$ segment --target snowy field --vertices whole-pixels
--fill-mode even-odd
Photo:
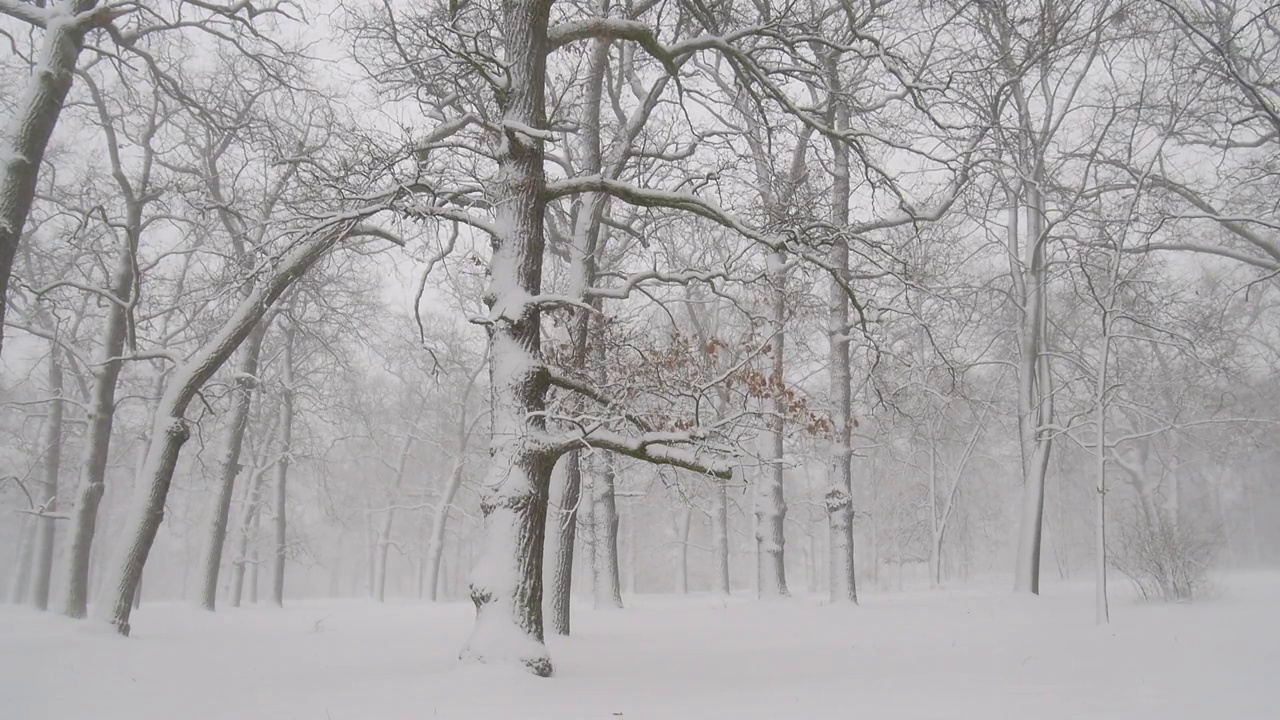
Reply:
[[[920,719],[1188,718],[1218,720],[1280,718],[1280,575],[1254,574],[1220,580],[1215,600],[1184,606],[1136,604],[1118,586],[1111,627],[1093,626],[1090,588],[1054,586],[1040,599],[1016,598],[1001,590],[894,594],[867,593],[859,608],[826,607],[811,597],[766,604],[739,597],[727,603],[703,596],[629,598],[625,612],[577,612],[575,637],[550,640],[558,675],[548,681],[488,668],[459,667],[454,659],[470,627],[470,606],[394,602],[380,606],[362,601],[297,603],[284,611],[256,608],[207,613],[183,604],[144,604],[129,640],[88,630],[85,625],[16,608],[0,609],[0,718],[7,720],[208,720],[358,720],[446,718],[640,718],[651,719],[825,718]]]

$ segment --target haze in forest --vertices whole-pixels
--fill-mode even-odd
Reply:
[[[1253,0],[414,1],[0,0],[0,576],[9,605],[0,618],[0,716],[167,717],[195,706],[210,717],[410,717],[427,706],[465,717],[814,716],[859,702],[890,716],[980,716],[979,686],[995,714],[1267,717],[1280,632],[1269,608],[1280,598],[1279,316],[1280,9]],[[929,699],[910,696],[917,675],[937,680]],[[190,700],[216,686],[240,688],[202,704]],[[338,658],[352,690],[324,677]],[[137,675],[146,687],[108,690]]]

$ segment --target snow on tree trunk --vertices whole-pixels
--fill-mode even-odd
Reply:
[[[713,479],[712,484],[711,538],[712,550],[712,590],[716,595],[728,596],[731,591],[729,566],[730,554],[728,532],[728,502],[726,482],[718,479]]]
[[[246,564],[250,561],[249,554],[250,545],[256,537],[256,519],[260,513],[261,497],[265,467],[255,467],[250,475],[245,502],[241,515],[232,566],[232,579],[230,595],[230,603],[232,607],[239,607],[242,601],[246,571]],[[256,603],[256,588],[253,599]]]
[[[105,491],[105,483],[114,419],[117,387],[123,361],[118,359],[123,353],[127,334],[128,312],[126,306],[108,302],[89,403],[86,431],[66,554],[66,595],[63,612],[67,617],[82,618],[86,616],[89,591],[89,575],[99,507]],[[122,248],[112,279],[112,293],[126,303],[132,296],[135,273],[134,265],[138,234],[130,232],[130,246]],[[129,228],[141,228],[141,205],[131,202]],[[158,376],[154,388],[157,392],[163,388],[163,378]]]
[[[830,544],[830,570],[829,597],[832,602],[857,603],[853,532],[852,455],[851,441],[853,427],[849,338],[852,331],[846,286],[849,278],[849,251],[846,236],[838,234],[833,238],[828,262],[834,275],[830,280],[828,313],[829,369],[832,426],[830,452],[827,468],[827,488],[824,500],[827,513]],[[848,225],[850,183],[848,146],[841,140],[832,140],[833,157],[831,222],[835,227]],[[838,99],[841,93],[837,55],[833,53],[827,60],[829,101],[836,131],[841,133],[848,125],[848,109]]]
[[[427,567],[425,573],[426,594],[428,599],[434,602],[438,600],[441,577],[441,568],[449,514],[454,499],[462,483],[464,467],[464,460],[461,456],[456,458],[443,493],[435,510],[427,556]]]
[[[784,456],[785,418],[788,411],[788,404],[784,394],[785,382],[785,326],[787,305],[785,287],[785,256],[781,253],[773,253],[769,259],[771,284],[773,293],[772,319],[776,330],[770,341],[773,366],[769,385],[774,398],[773,414],[768,420],[770,440],[769,467],[759,483],[755,503],[758,574],[758,595],[762,598],[782,597],[788,595],[785,573],[785,518],[787,509],[784,497]]]
[[[552,632],[566,636],[571,633],[571,610],[572,574],[574,559],[574,546],[577,536],[578,512],[581,501],[581,474],[580,453],[576,449],[564,455],[563,460],[566,464],[564,489],[561,501],[561,511],[555,519],[557,535],[550,602]]]
[[[1024,260],[1012,256],[1012,249],[1019,247],[1018,240],[1021,203],[1015,195],[1010,204],[1007,232],[1011,251],[1011,272],[1018,276],[1015,285],[1023,299],[1021,304],[1022,316],[1017,328],[1020,357],[1018,367],[1018,408],[1023,478],[1023,493],[1015,576],[1015,591],[1039,594],[1039,589],[1045,484],[1052,443],[1052,433],[1045,428],[1052,422],[1052,387],[1045,345],[1047,328],[1047,287],[1043,201],[1036,187],[1043,178],[1041,174],[1024,188],[1028,235]]]
[[[490,310],[488,327],[491,409],[490,463],[481,488],[484,534],[469,591],[477,610],[475,627],[461,654],[464,659],[487,663],[520,665],[543,677],[554,671],[545,647],[542,608],[544,535],[549,485],[556,454],[537,440],[545,428],[545,398],[549,383],[541,356],[539,307],[530,301],[540,293],[544,247],[545,183],[542,140],[524,132],[545,127],[546,40],[551,0],[511,0],[503,4],[502,33],[505,42],[504,65],[507,86],[499,93],[504,133],[496,153],[499,171],[495,186],[495,234],[489,269],[490,281],[485,300]]]
[[[121,634],[128,635],[133,595],[163,517],[165,502],[181,449],[191,433],[183,414],[196,394],[238,348],[281,295],[321,257],[351,232],[359,220],[373,212],[367,210],[329,219],[299,239],[272,264],[271,274],[238,303],[231,315],[206,342],[176,368],[156,409],[143,477],[136,488],[132,507],[121,534],[122,542],[118,545],[108,566],[104,589],[108,596],[95,606],[95,615],[114,626]]]
[[[595,557],[597,565],[597,582],[594,589],[595,607],[600,608],[622,608],[620,568],[618,549],[619,518],[616,503],[615,487],[616,481],[616,456],[612,453],[605,453],[596,466],[601,468],[593,483],[594,518],[596,525],[597,552]]]
[[[38,58],[24,90],[13,105],[13,114],[0,130],[0,348],[3,343],[7,291],[13,263],[34,198],[36,186],[44,155],[72,84],[76,66],[91,19],[86,14],[97,5],[97,0],[65,0],[46,6],[32,6],[32,11],[39,9],[44,17],[44,33]]]
[[[376,602],[383,602],[385,598],[386,574],[387,562],[396,510],[396,505],[406,472],[408,460],[414,439],[412,426],[407,432],[397,455],[397,462],[391,490],[388,496],[388,507],[385,512],[382,525],[377,536],[375,556],[373,598]]]
[[[260,353],[268,323],[264,321],[255,326],[240,351],[240,359],[235,369],[233,402],[227,425],[227,433],[217,488],[217,495],[204,556],[200,604],[206,610],[215,611],[218,582],[236,478],[241,470],[240,460],[245,432],[249,422],[253,393],[257,378]]]
[[[294,411],[294,392],[293,345],[297,326],[291,324],[284,330],[284,345],[281,362],[282,383],[280,413],[278,428],[277,449],[280,455],[276,465],[274,515],[274,548],[271,602],[278,607],[283,607],[287,541],[286,532],[287,482],[290,460]]]
[[[51,515],[56,509],[62,446],[62,430],[64,407],[61,398],[63,394],[63,374],[58,358],[58,349],[56,345],[51,347],[48,365],[48,392],[52,400],[48,404],[48,414],[45,421],[42,442],[43,456],[43,477],[40,500],[42,514],[38,517],[31,574],[29,604],[42,611],[47,610],[48,606],[54,557],[55,527],[56,518]]]

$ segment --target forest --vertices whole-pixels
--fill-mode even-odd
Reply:
[[[1264,0],[228,0],[0,0],[0,571],[8,601],[144,641],[151,606],[235,613],[348,598],[374,613],[383,603],[466,604],[461,660],[552,676],[554,639],[646,597],[779,599],[877,613],[861,599],[989,585],[1018,599],[1078,585],[1072,623],[1083,632],[1126,612],[1214,602],[1232,573],[1280,567],[1280,203],[1280,8]]]

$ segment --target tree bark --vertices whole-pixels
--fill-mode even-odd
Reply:
[[[467,420],[467,404],[484,365],[480,364],[472,373],[460,402],[460,415],[458,423],[457,453],[435,510],[426,556],[427,566],[424,573],[428,600],[434,602],[438,600],[441,581],[441,568],[449,515],[452,504],[462,483],[467,452],[476,420]]]
[[[123,354],[128,330],[128,309],[117,303],[108,303],[89,406],[86,431],[67,549],[66,579],[67,587],[63,613],[71,618],[84,618],[87,613],[90,565],[100,503],[105,491],[105,481],[114,421],[117,386],[123,363],[119,358]],[[130,203],[129,232],[128,244],[122,248],[112,279],[112,293],[123,302],[130,302],[133,292],[137,244],[141,226],[141,205],[135,201]],[[157,378],[156,389],[162,388],[162,381]]]
[[[616,503],[615,487],[616,479],[616,456],[612,453],[604,453],[596,465],[600,471],[593,480],[594,519],[596,526],[597,551],[595,556],[597,567],[594,593],[596,608],[622,608],[621,584],[618,546],[619,518]]]
[[[42,515],[38,517],[34,554],[32,565],[30,601],[31,605],[41,611],[48,609],[53,563],[56,519],[49,514],[56,510],[59,477],[62,448],[63,400],[63,373],[57,358],[59,348],[55,346],[50,349],[48,365],[48,391],[52,399],[44,426],[43,441],[43,476],[41,500]]]
[[[244,506],[242,510],[232,568],[232,581],[230,595],[230,603],[232,607],[239,607],[242,601],[246,571],[246,564],[250,562],[250,545],[256,541],[256,519],[260,513],[263,479],[267,467],[256,463],[250,475]],[[252,601],[256,603],[256,574]],[[256,567],[256,557],[254,563]]]
[[[496,155],[499,171],[496,186],[495,234],[490,265],[490,283],[485,299],[491,313],[488,330],[492,425],[489,467],[483,482],[481,508],[484,519],[484,534],[479,558],[472,575],[470,594],[478,612],[474,628],[461,656],[485,663],[516,663],[543,677],[554,671],[545,647],[542,610],[544,534],[549,485],[556,454],[536,440],[545,430],[545,398],[549,383],[541,355],[540,308],[527,300],[540,294],[544,247],[545,182],[542,140],[511,128],[545,128],[546,42],[551,0],[511,0],[503,4],[502,30],[507,87],[498,95],[506,127]]]
[[[832,434],[825,501],[830,539],[830,570],[829,597],[832,602],[857,603],[853,531],[852,458],[852,431],[853,427],[849,338],[852,331],[846,285],[849,280],[849,251],[846,236],[837,232],[828,255],[832,276],[829,287],[828,326],[830,392],[832,407]],[[831,222],[837,227],[847,226],[849,219],[850,176],[848,147],[843,140],[832,139],[833,154]],[[840,100],[842,89],[838,67],[839,53],[831,52],[826,59],[829,113],[837,133],[845,130],[849,125],[848,109]]]
[[[7,292],[13,264],[34,198],[36,186],[44,155],[72,85],[75,70],[91,20],[86,14],[97,5],[97,0],[64,0],[46,8],[41,7],[46,20],[39,57],[28,81],[0,135],[0,349],[3,344],[5,311],[7,307]]]
[[[555,634],[567,636],[571,633],[571,612],[572,576],[574,557],[574,545],[576,541],[579,518],[579,506],[581,502],[581,476],[580,453],[575,450],[564,455],[562,460],[566,463],[565,478],[565,487],[561,500],[561,509],[556,521],[557,542],[555,546],[555,564],[552,577],[551,605],[551,627]]]
[[[1035,174],[1036,182],[1025,186],[1028,234],[1025,252],[1024,272],[1017,264],[1019,205],[1016,194],[1012,196],[1008,229],[1010,250],[1011,271],[1022,278],[1016,284],[1024,300],[1021,308],[1023,316],[1018,326],[1020,351],[1018,387],[1018,409],[1023,471],[1023,496],[1015,578],[1015,591],[1039,594],[1045,484],[1052,443],[1052,434],[1044,429],[1052,422],[1052,392],[1048,361],[1045,351],[1047,324],[1047,280],[1045,267],[1043,201],[1036,184],[1043,179],[1041,171]]]
[[[218,582],[236,478],[241,470],[240,460],[245,432],[249,422],[253,391],[258,382],[259,356],[268,325],[268,321],[262,321],[254,328],[240,350],[240,358],[234,373],[233,403],[229,417],[215,505],[204,556],[200,604],[206,610],[215,611]]]
[[[728,503],[726,482],[718,479],[712,479],[711,533],[712,555],[712,592],[718,595],[727,596],[731,595],[730,574],[730,553],[728,531]]]
[[[282,357],[281,380],[282,384],[280,414],[277,443],[280,455],[276,465],[275,483],[274,526],[275,535],[271,602],[278,607],[283,607],[287,541],[286,530],[287,482],[291,453],[292,431],[294,416],[294,373],[293,346],[297,327],[291,323],[284,331],[284,345]]]
[[[785,569],[785,519],[787,508],[784,497],[784,441],[788,404],[785,397],[785,352],[786,296],[785,255],[779,252],[771,254],[769,261],[773,296],[772,319],[776,329],[771,339],[773,365],[769,385],[773,400],[773,413],[768,422],[770,441],[770,465],[758,486],[758,493],[755,499],[756,531],[758,570],[758,594],[761,599],[788,596]]]
[[[254,287],[212,337],[176,369],[156,409],[143,480],[136,489],[133,508],[122,532],[123,541],[118,547],[109,566],[105,587],[109,597],[96,606],[95,614],[112,625],[123,635],[128,635],[133,595],[163,516],[165,502],[180,452],[191,432],[183,415],[198,391],[231,356],[281,295],[321,257],[352,231],[359,219],[367,215],[364,211],[331,219],[302,238],[274,263],[271,274]]]

